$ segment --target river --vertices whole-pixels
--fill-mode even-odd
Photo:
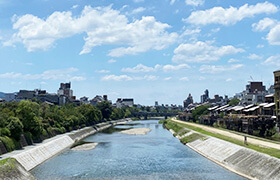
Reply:
[[[209,160],[198,154],[186,146],[180,143],[178,139],[174,138],[171,133],[162,127],[157,120],[151,120],[147,121],[135,121],[131,122],[127,125],[120,125],[115,127],[88,137],[83,140],[87,142],[95,142],[99,143],[95,149],[84,151],[74,151],[68,148],[60,154],[50,159],[32,170],[31,172],[38,180],[73,179],[81,179],[85,180],[90,179],[140,179],[180,179],[203,180],[215,180],[222,179],[232,180],[245,179],[231,172],[230,172]],[[153,130],[146,135],[130,135],[118,133],[120,130],[129,128],[149,128]]]

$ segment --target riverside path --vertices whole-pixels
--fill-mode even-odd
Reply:
[[[241,135],[237,134],[224,130],[219,129],[212,127],[211,127],[204,125],[193,123],[183,121],[179,120],[177,120],[174,118],[172,118],[172,121],[188,125],[195,127],[197,127],[209,132],[222,135],[228,137],[241,141],[244,141],[244,135]],[[272,141],[267,141],[250,137],[247,137],[247,142],[255,145],[264,146],[270,148],[279,149],[280,151],[280,144],[276,143],[278,142],[273,143]]]

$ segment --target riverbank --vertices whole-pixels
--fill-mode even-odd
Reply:
[[[209,136],[209,133],[202,133],[192,130],[198,127],[191,129],[186,127],[182,125],[181,121],[170,120],[165,122],[164,121],[164,126],[168,128],[171,133],[179,139],[183,143],[195,151],[223,167],[233,172],[245,177],[249,179],[280,179],[280,159],[266,155],[236,144],[211,136]]]
[[[4,171],[7,177],[16,177],[14,179],[25,179],[25,177],[29,177],[29,171],[45,161],[50,158],[56,155],[65,149],[71,146],[76,142],[88,136],[112,126],[116,125],[130,121],[130,119],[123,119],[120,120],[102,123],[96,125],[92,127],[85,127],[85,128],[60,135],[54,137],[46,140],[41,143],[36,144],[29,146],[24,147],[22,150],[17,150],[0,156],[1,159],[0,164],[0,169],[2,169],[2,174]],[[2,168],[7,165],[6,162],[8,162],[10,168],[11,166],[13,170],[6,171],[4,170],[8,168]],[[12,163],[7,159],[15,159]],[[1,162],[3,163],[1,166]]]

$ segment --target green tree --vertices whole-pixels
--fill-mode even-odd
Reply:
[[[202,105],[196,108],[196,109],[192,111],[192,115],[196,121],[197,121],[200,116],[203,115],[207,114],[209,106],[207,105]]]
[[[34,137],[38,137],[42,132],[43,128],[42,127],[41,117],[39,115],[39,109],[40,107],[38,103],[29,101],[20,101],[16,112],[18,117],[21,121],[25,132],[31,132]]]
[[[112,113],[113,109],[111,104],[107,101],[104,101],[99,103],[98,102],[97,107],[101,112],[104,119],[109,120],[110,117]]]
[[[7,128],[10,130],[11,134],[11,138],[12,136],[15,140],[19,141],[20,139],[20,137],[23,132],[23,125],[20,120],[16,117],[9,117],[8,122],[9,120],[9,125],[8,123]]]
[[[235,106],[239,104],[240,100],[236,98],[233,98],[229,103],[230,106]]]

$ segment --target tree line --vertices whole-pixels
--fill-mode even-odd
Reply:
[[[73,104],[67,104],[63,106],[52,105],[47,103],[43,103],[36,101],[24,100],[19,102],[7,102],[0,104],[0,140],[4,145],[7,151],[11,151],[22,148],[22,138],[29,145],[54,136],[60,134],[85,127],[94,125],[98,123],[110,120],[115,120],[125,118],[132,117],[134,113],[140,111],[140,109],[133,107],[117,108],[113,108],[111,104],[107,101],[99,103],[95,106],[88,104],[84,104],[80,106]]]

